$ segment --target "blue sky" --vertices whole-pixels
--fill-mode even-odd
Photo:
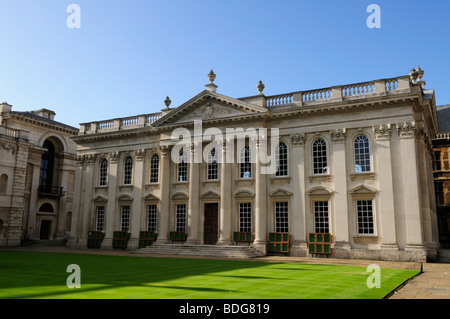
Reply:
[[[411,68],[419,66],[425,71],[423,79],[427,82],[427,88],[435,88],[437,105],[450,104],[450,87],[448,83],[450,50],[450,1],[380,0],[303,1],[299,0],[266,1],[262,0],[168,0],[162,1],[140,0],[13,0],[0,0],[0,100],[13,105],[13,110],[21,111],[48,108],[56,112],[56,120],[77,127],[80,123],[157,112],[163,108],[165,96],[169,96],[174,108],[202,91],[207,83],[207,74],[212,68],[217,75],[218,93],[237,98],[257,94],[256,85],[260,79],[266,86],[264,93],[270,95],[392,77],[408,74]],[[373,2],[381,7],[381,29],[367,28],[367,6]],[[69,29],[65,22],[70,14],[65,11],[72,2],[81,8],[81,29]]]

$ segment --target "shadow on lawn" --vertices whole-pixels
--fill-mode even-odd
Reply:
[[[171,285],[158,285],[166,281],[181,279],[185,277],[207,275],[222,276],[216,273],[222,272],[256,268],[266,266],[267,263],[256,261],[247,261],[200,259],[168,258],[151,257],[141,258],[129,256],[119,256],[38,252],[0,251],[0,298],[22,299],[27,298],[49,298],[67,295],[77,298],[77,294],[113,289],[132,287],[186,290],[196,292],[230,293],[230,290],[211,287],[191,287]],[[69,264],[76,264],[80,266],[81,272],[81,289],[74,288],[69,290],[66,285],[66,280],[71,273],[66,272]],[[224,275],[224,276],[249,279],[275,279],[265,277]],[[23,293],[12,291],[8,293],[7,289],[18,289]],[[122,298],[119,291],[117,295],[106,298]],[[146,291],[141,290],[142,295],[146,297]],[[89,287],[89,285],[101,285],[94,287]]]

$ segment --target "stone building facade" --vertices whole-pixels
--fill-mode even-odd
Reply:
[[[157,233],[156,243],[171,244],[177,231],[187,235],[186,244],[203,245],[239,245],[236,233],[250,234],[247,244],[266,254],[270,248],[271,233],[288,234],[290,256],[306,256],[310,254],[308,243],[310,233],[331,233],[331,252],[332,257],[422,261],[435,258],[438,241],[432,169],[432,140],[438,132],[434,91],[426,88],[420,68],[407,75],[392,78],[272,96],[263,95],[263,82],[257,85],[258,93],[253,96],[233,98],[216,93],[215,74],[211,71],[206,89],[176,108],[170,108],[170,98],[165,99],[166,107],[158,113],[81,124],[79,135],[72,139],[78,144],[74,206],[77,210],[73,217],[69,247],[86,247],[90,232],[97,231],[103,233],[101,249],[113,249],[115,233],[122,231],[128,234],[127,249],[138,249],[141,231],[153,231]]]
[[[439,132],[433,142],[434,155],[433,156],[433,171],[435,187],[438,224],[439,240],[441,248],[450,249],[450,105],[442,105],[437,107]]]
[[[55,112],[45,109],[28,112],[13,111],[12,106],[6,103],[1,103],[0,109],[0,246],[18,246],[26,240],[63,240],[68,238],[73,209],[76,145],[69,137],[78,135],[78,129],[65,125],[54,120]]]

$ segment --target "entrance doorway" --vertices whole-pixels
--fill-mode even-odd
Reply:
[[[51,221],[49,220],[43,220],[41,221],[40,234],[40,239],[43,240],[48,240],[50,236],[51,225]]]
[[[207,203],[205,206],[204,235],[204,245],[215,245],[218,240],[218,203]]]

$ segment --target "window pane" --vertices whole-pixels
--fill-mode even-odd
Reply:
[[[358,233],[361,234],[374,234],[374,229],[372,200],[358,200],[357,203],[358,226]]]
[[[356,137],[354,144],[355,166],[355,172],[368,172],[371,170],[370,163],[370,154],[369,141],[367,137],[363,135],[359,135],[361,136]]]
[[[156,226],[157,216],[157,205],[149,205],[148,208],[148,231],[155,231],[157,230]]]
[[[150,183],[158,183],[159,173],[159,156],[156,154],[155,154],[151,157],[150,166]]]
[[[208,157],[208,166],[207,179],[210,180],[214,180],[218,179],[218,171],[217,156],[215,148],[214,148],[209,152]]]
[[[329,224],[328,205],[328,201],[318,201],[314,203],[315,225],[315,232],[318,233],[329,233]]]
[[[326,144],[324,140],[323,139],[319,139],[314,142],[313,147],[313,162],[314,174],[326,174],[327,172],[327,155]]]
[[[101,186],[105,186],[107,185],[108,167],[108,162],[106,159],[102,159],[100,163],[99,180],[99,185]]]
[[[126,158],[124,162],[124,185],[131,185],[132,176],[132,172],[133,162],[132,158],[130,156]]]
[[[276,202],[275,205],[276,228],[276,232],[288,232],[288,202]]]
[[[187,181],[187,155],[182,149],[179,154],[178,173],[178,181],[183,182]]]
[[[287,152],[287,148],[286,144],[282,143],[279,143],[276,148],[275,150],[276,164],[277,171],[276,172],[276,176],[287,176],[288,174],[288,167]]]
[[[242,232],[251,232],[251,203],[240,203],[239,208],[239,215],[240,213],[239,220],[239,231]]]
[[[104,206],[98,206],[97,209],[96,227],[96,231],[103,231],[104,229],[105,208]]]
[[[178,204],[180,205],[176,205],[176,231],[185,231],[186,219],[186,205],[184,204]]]
[[[249,146],[243,146],[245,147],[241,148],[240,155],[240,178],[250,178],[252,169],[251,164],[251,151]]]
[[[130,206],[126,205],[128,206],[122,206],[121,209],[121,231],[127,231],[129,230],[130,222]]]

